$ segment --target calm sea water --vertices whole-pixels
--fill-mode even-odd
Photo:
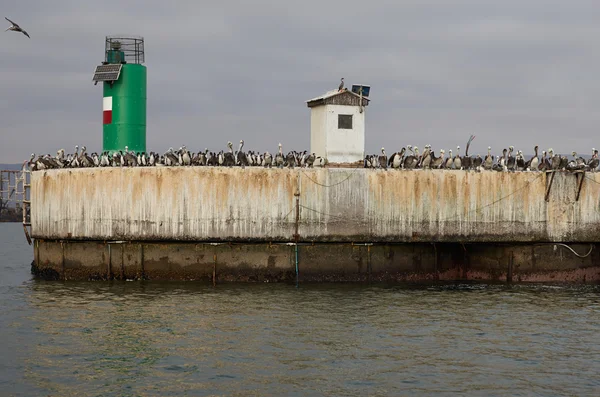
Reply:
[[[173,396],[178,395],[223,396],[600,396],[600,287],[550,286],[431,285],[427,286],[313,285],[220,285],[216,287],[192,283],[104,282],[46,282],[33,280],[30,273],[31,252],[19,224],[0,224],[0,395],[105,396]]]

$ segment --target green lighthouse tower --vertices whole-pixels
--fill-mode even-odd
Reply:
[[[95,83],[102,82],[103,86],[103,151],[113,152],[123,150],[127,147],[129,151],[140,152],[146,152],[146,87],[147,77],[146,68],[143,64],[145,60],[144,55],[144,39],[140,37],[107,36],[105,43],[105,59],[102,65],[97,66],[93,79]]]

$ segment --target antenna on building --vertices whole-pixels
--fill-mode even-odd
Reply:
[[[363,102],[363,97],[369,98],[370,88],[370,86],[366,85],[356,84],[358,85],[352,85],[352,92],[360,96],[360,105],[359,112],[362,113],[364,109]]]

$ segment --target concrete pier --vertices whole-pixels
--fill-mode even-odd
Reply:
[[[31,174],[31,228],[35,243],[34,272],[51,278],[80,279],[132,278],[232,281],[284,281],[296,278],[296,241],[298,245],[299,279],[304,281],[413,280],[472,279],[510,281],[559,281],[600,282],[600,259],[596,248],[586,255],[600,240],[600,177],[597,173],[531,172],[504,173],[441,170],[389,171],[357,168],[289,169],[184,167],[53,169]],[[585,259],[579,257],[565,247],[553,243],[566,243]]]
[[[47,279],[66,280],[137,280],[195,280],[209,282],[295,282],[297,277],[300,282],[345,281],[397,282],[442,281],[458,280],[512,282],[561,282],[600,283],[600,246],[587,244],[575,244],[570,247],[583,256],[591,250],[591,254],[585,258],[576,257],[567,247],[552,244],[528,245],[424,243],[373,245],[331,244],[298,245],[298,272],[296,276],[296,246],[283,244],[218,244],[159,242],[134,242],[112,243],[96,241],[72,241],[68,242],[36,240],[34,244],[35,258],[34,272]]]

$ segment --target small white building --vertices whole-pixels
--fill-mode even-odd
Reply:
[[[311,152],[326,158],[329,163],[351,163],[359,161],[363,161],[365,153],[365,109],[370,100],[351,91],[344,89],[331,91],[319,97],[308,100],[307,104],[311,111]]]

